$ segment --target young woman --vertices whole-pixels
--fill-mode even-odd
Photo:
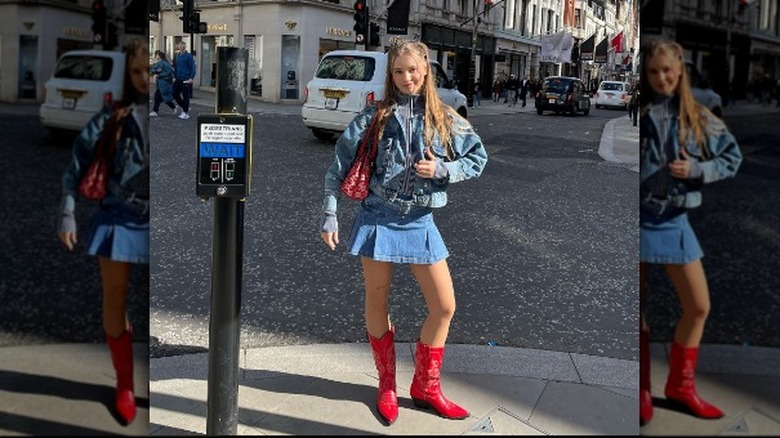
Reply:
[[[640,150],[640,418],[641,425],[649,422],[653,414],[650,386],[649,330],[642,311],[649,263],[663,265],[675,288],[682,308],[682,314],[675,331],[669,357],[669,373],[665,388],[665,396],[700,418],[721,418],[724,412],[698,397],[694,380],[699,347],[710,306],[709,291],[701,260],[703,253],[688,220],[687,210],[701,205],[701,185],[734,176],[742,160],[742,156],[734,138],[722,121],[693,99],[683,58],[683,49],[678,43],[655,38],[643,48],[642,112],[640,128],[641,145]]]
[[[156,49],[155,54],[156,62],[150,67],[150,75],[156,76],[156,88],[154,96],[154,103],[153,110],[149,114],[150,117],[157,117],[160,105],[163,101],[172,111],[176,115],[176,106],[172,92],[174,72],[172,66],[168,61],[164,52]]]
[[[470,124],[439,99],[428,59],[428,47],[419,42],[405,41],[393,45],[388,53],[388,69],[383,100],[378,105],[367,107],[352,121],[336,144],[335,160],[325,175],[325,195],[321,225],[321,238],[332,251],[339,242],[336,213],[340,187],[361,142],[373,120],[375,124],[371,140],[378,151],[370,184],[370,194],[363,202],[353,225],[348,245],[349,253],[361,257],[365,284],[365,317],[368,336],[379,375],[378,412],[388,425],[398,417],[395,374],[394,327],[387,312],[393,264],[409,264],[429,308],[416,345],[415,372],[410,391],[415,406],[434,409],[442,418],[465,419],[470,413],[443,396],[440,386],[440,370],[450,323],[455,310],[455,295],[447,262],[448,252],[433,219],[432,210],[446,205],[448,184],[479,176],[488,160],[486,150]]]
[[[147,129],[149,80],[148,47],[146,41],[134,40],[125,47],[126,57],[125,83],[122,101],[97,113],[73,143],[73,158],[63,174],[61,216],[58,235],[64,245],[72,251],[77,241],[77,227],[74,213],[79,184],[93,157],[96,144],[103,131],[107,130],[107,139],[115,141],[115,149],[107,179],[107,196],[100,201],[94,217],[90,235],[86,242],[86,250],[89,255],[97,256],[101,274],[103,294],[103,326],[117,378],[115,405],[117,412],[126,423],[132,422],[136,414],[133,375],[132,328],[126,313],[125,304],[130,278],[132,263],[149,263],[149,215],[148,204],[149,182],[148,145]]]

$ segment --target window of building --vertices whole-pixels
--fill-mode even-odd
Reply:
[[[582,10],[576,7],[575,12],[575,28],[582,29],[584,28],[582,17]]]
[[[504,27],[507,29],[513,29],[515,26],[515,0],[506,0],[505,17],[505,23]]]
[[[532,7],[532,19],[531,34],[533,35],[537,33],[537,6],[535,3]]]

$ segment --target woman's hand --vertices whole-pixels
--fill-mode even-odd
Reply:
[[[676,178],[683,179],[687,179],[689,176],[691,168],[689,157],[686,151],[685,147],[680,147],[680,159],[674,160],[668,164],[668,168],[672,176]]]
[[[423,158],[414,165],[417,177],[432,179],[434,176],[436,169],[436,158],[429,147],[424,150],[425,158]]]
[[[77,242],[77,237],[75,232],[59,232],[58,234],[60,239],[67,248],[71,251],[73,250],[74,246]]]
[[[325,243],[331,250],[335,250],[335,246],[339,243],[338,235],[338,231],[334,232],[321,232],[321,238]]]
[[[73,212],[67,211],[62,211],[58,233],[58,235],[62,243],[71,251],[73,250],[74,246],[77,242],[76,224]]]

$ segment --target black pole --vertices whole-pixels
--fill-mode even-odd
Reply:
[[[243,263],[244,203],[242,199],[216,197],[214,201],[214,215],[212,269],[211,311],[209,333],[209,354],[207,414],[207,435],[236,435],[238,419],[238,364],[240,340],[240,309],[243,280]],[[218,47],[216,103],[216,113],[229,113],[246,114],[246,86],[248,50],[230,47]]]

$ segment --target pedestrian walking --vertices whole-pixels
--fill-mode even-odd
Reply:
[[[147,41],[133,40],[126,47],[126,67],[124,82],[123,100],[111,106],[107,106],[93,117],[75,140],[73,146],[73,156],[62,177],[62,197],[58,237],[71,252],[77,242],[77,227],[74,213],[79,184],[92,160],[97,144],[101,139],[114,145],[114,155],[110,157],[111,169],[107,174],[107,195],[100,201],[94,214],[91,230],[86,242],[86,254],[97,257],[102,281],[102,310],[103,327],[116,375],[116,382],[114,406],[121,420],[127,425],[134,420],[136,413],[133,376],[132,326],[125,309],[132,264],[147,264],[149,260],[149,213],[148,206],[149,184],[148,142],[147,129],[148,124],[149,58]]]
[[[515,106],[517,102],[520,83],[516,76],[514,74],[510,74],[510,77],[506,84],[506,89],[507,87],[508,93],[509,107]]]
[[[402,41],[389,48],[387,74],[393,80],[386,83],[383,100],[366,108],[356,116],[336,143],[334,161],[325,175],[325,196],[320,226],[321,238],[332,251],[339,241],[336,213],[340,187],[362,138],[367,135],[378,149],[370,184],[370,193],[362,203],[353,225],[347,246],[349,253],[360,257],[364,274],[365,298],[364,306],[367,334],[379,376],[377,410],[387,425],[393,423],[398,415],[395,374],[394,325],[387,310],[394,264],[408,264],[420,287],[428,309],[416,344],[414,377],[409,392],[415,406],[432,409],[440,416],[450,419],[464,419],[470,414],[467,410],[444,397],[440,385],[440,375],[448,333],[455,309],[455,294],[447,261],[449,253],[433,219],[433,210],[446,206],[448,184],[479,177],[487,161],[486,149],[469,122],[440,100],[428,61],[428,47],[421,42]]]
[[[178,52],[175,56],[173,65],[174,71],[173,96],[177,103],[182,108],[182,112],[179,116],[180,119],[189,119],[189,105],[192,92],[192,85],[196,72],[196,67],[193,55],[186,50],[186,44],[183,40],[178,43]]]
[[[522,101],[522,107],[524,108],[526,105],[526,100],[530,87],[530,83],[527,77],[525,77],[520,81],[519,86],[519,97]]]
[[[628,107],[629,112],[629,116],[632,121],[633,126],[637,126],[638,118],[638,113],[640,97],[639,84],[635,84],[631,89]]]
[[[497,102],[500,98],[502,90],[502,82],[500,79],[496,79],[493,84],[493,102]]]
[[[710,296],[701,259],[703,253],[688,219],[687,211],[701,205],[701,185],[735,176],[742,159],[738,145],[724,123],[693,98],[687,71],[683,63],[683,48],[678,43],[662,39],[653,39],[643,49],[643,65],[646,88],[643,92],[642,122],[640,126],[640,337],[640,424],[648,423],[654,414],[650,389],[649,329],[644,317],[643,306],[649,264],[663,265],[673,284],[682,308],[682,314],[677,324],[669,355],[669,372],[665,387],[665,398],[684,407],[693,415],[700,418],[715,419],[724,416],[722,411],[699,397],[695,385],[695,372],[701,340],[710,306]]]
[[[176,109],[177,107],[174,101],[172,91],[174,74],[172,66],[168,61],[164,52],[159,50],[155,50],[155,58],[156,62],[150,67],[150,75],[155,77],[156,88],[154,96],[154,101],[153,110],[149,114],[150,117],[157,117],[161,102],[164,103],[171,108],[173,115],[177,113]]]
[[[479,83],[477,80],[474,85],[474,106],[478,109],[481,105],[481,88]]]

